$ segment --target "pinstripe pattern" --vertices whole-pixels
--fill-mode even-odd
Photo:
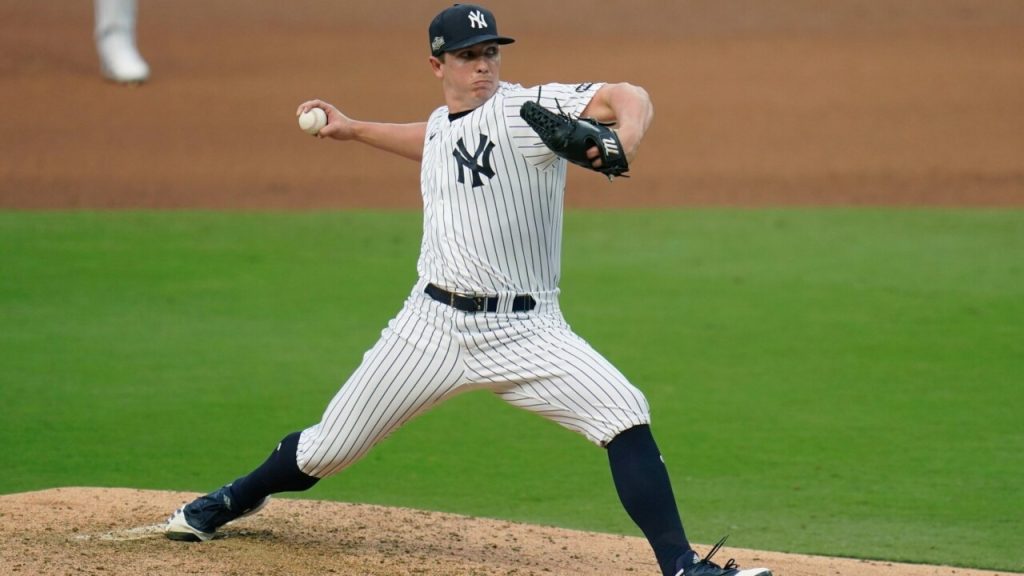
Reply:
[[[481,293],[524,293],[555,290],[559,280],[566,162],[550,152],[519,115],[519,108],[526,100],[539,98],[542,105],[555,109],[557,101],[567,113],[580,114],[601,84],[595,84],[578,93],[573,85],[550,84],[537,89],[503,83],[494,97],[466,116],[450,121],[446,106],[436,110],[429,118],[421,172],[421,186],[424,204],[424,234],[418,270],[421,277],[429,278],[443,286]],[[483,136],[495,145],[489,157],[495,174],[476,187],[453,153],[461,140],[468,151],[476,150]],[[463,182],[459,182],[460,169],[464,174]]]
[[[320,423],[302,432],[298,448],[298,462],[301,469],[310,476],[324,477],[337,472],[358,460],[374,445],[403,423],[455,392],[462,377],[463,365],[457,340],[443,325],[451,323],[436,310],[407,304],[395,319],[391,321],[374,347],[365,354],[362,363],[331,401],[324,413]]]
[[[459,315],[457,325],[468,350],[466,378],[485,385],[511,404],[539,414],[583,435],[595,443],[603,445],[624,429],[649,422],[649,407],[643,394],[629,383],[623,375],[581,338],[572,332],[558,311],[509,322],[507,318],[491,315]]]
[[[503,83],[494,97],[469,114],[451,121],[444,106],[433,113],[428,122],[421,175],[424,210],[424,231],[418,268],[420,277],[407,302],[326,409],[320,422],[302,432],[298,448],[298,463],[303,473],[322,478],[343,470],[406,421],[455,394],[474,389],[488,389],[511,404],[539,414],[603,446],[622,430],[649,422],[649,408],[643,394],[567,325],[557,304],[566,162],[552,154],[519,116],[519,106],[528,99],[539,100],[543,106],[579,115],[601,85],[547,85],[533,89]],[[463,313],[422,294],[428,281],[456,291],[499,295],[497,313]],[[538,307],[527,313],[512,313],[511,296],[527,293],[533,295]]]

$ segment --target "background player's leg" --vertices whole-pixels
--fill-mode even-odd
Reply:
[[[138,83],[147,80],[149,76],[149,66],[138,52],[136,39],[137,0],[94,0],[95,21],[94,35],[102,73],[106,77],[116,82],[129,83]]]

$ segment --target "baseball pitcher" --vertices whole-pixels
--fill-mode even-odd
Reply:
[[[665,466],[651,432],[649,408],[644,394],[568,326],[558,306],[564,187],[569,162],[613,178],[626,175],[653,117],[652,103],[644,89],[625,83],[547,84],[529,88],[499,80],[503,48],[514,40],[499,34],[493,14],[481,6],[463,4],[444,9],[429,25],[430,70],[440,83],[445,102],[424,123],[394,124],[357,121],[327,102],[313,99],[298,106],[298,115],[318,107],[326,112],[327,122],[316,134],[319,138],[360,142],[419,162],[424,216],[418,278],[402,308],[331,401],[317,424],[286,436],[265,462],[253,471],[177,510],[167,522],[166,535],[175,540],[206,541],[225,523],[260,510],[272,493],[303,490],[353,464],[403,423],[460,392],[485,388],[512,404],[560,424],[607,450],[614,482],[623,507],[647,537],[664,576],[771,576],[769,569],[740,569],[731,560],[721,567],[709,560],[721,543],[703,560],[692,548],[684,532]]]

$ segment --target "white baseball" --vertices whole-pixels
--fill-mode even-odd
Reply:
[[[318,106],[300,114],[298,118],[299,127],[304,131],[312,135],[316,135],[327,123],[327,116],[325,111]]]

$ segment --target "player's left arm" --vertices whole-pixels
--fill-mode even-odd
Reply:
[[[639,147],[653,119],[654,111],[649,94],[641,87],[626,83],[607,84],[599,88],[581,114],[582,117],[589,117],[605,123],[613,123],[629,162],[633,162]],[[595,147],[588,150],[588,156],[591,160],[598,159],[594,164],[596,168],[600,166],[600,151]]]

